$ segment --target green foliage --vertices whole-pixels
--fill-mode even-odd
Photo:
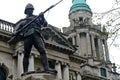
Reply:
[[[109,32],[103,32],[102,39],[108,39]]]

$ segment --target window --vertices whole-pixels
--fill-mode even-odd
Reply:
[[[101,76],[106,77],[107,77],[106,70],[107,69],[101,68],[100,69]]]
[[[82,22],[83,22],[83,17],[79,17],[79,21]]]
[[[77,80],[77,77],[75,72],[70,70],[69,73],[69,80]]]
[[[49,66],[51,69],[55,69],[55,62],[56,61],[52,60],[47,61],[49,62]]]
[[[96,52],[97,59],[100,59],[99,47],[98,38],[94,38],[94,40]],[[98,37],[97,35],[96,37]]]
[[[69,41],[72,45],[72,38],[68,38]]]
[[[4,69],[0,67],[0,80],[6,80],[6,74]]]

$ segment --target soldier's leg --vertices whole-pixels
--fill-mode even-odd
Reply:
[[[36,36],[36,40],[35,38],[34,43],[35,48],[39,51],[42,65],[43,65],[44,69],[44,70],[48,70],[49,68],[49,66],[47,58],[45,49],[43,41],[39,36]]]
[[[24,41],[24,52],[23,65],[24,73],[27,72],[28,72],[29,60],[29,58],[32,46],[32,42],[31,38],[26,38]]]

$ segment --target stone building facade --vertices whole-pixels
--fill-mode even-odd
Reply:
[[[45,40],[45,43],[47,55],[49,62],[50,68],[55,69],[58,71],[56,78],[59,80],[120,80],[119,75],[116,71],[116,65],[112,64],[109,57],[109,53],[107,43],[107,33],[104,28],[102,29],[100,25],[96,25],[92,23],[92,12],[90,8],[86,3],[86,0],[72,0],[73,5],[71,6],[69,14],[70,26],[68,27],[64,27],[63,29],[63,33],[58,30],[58,29],[51,25],[48,25],[48,27],[42,28],[42,32]],[[22,41],[14,45],[10,45],[6,42],[10,39],[15,27],[15,24],[12,23],[7,21],[3,20],[0,19],[0,68],[0,80],[17,80],[21,79],[21,75],[23,72],[23,68],[22,63],[24,54],[23,43]],[[33,46],[29,61],[30,61],[29,70],[30,71],[35,71],[42,70],[43,68],[39,60],[40,56],[37,50]],[[40,80],[42,79],[38,79],[36,80]]]

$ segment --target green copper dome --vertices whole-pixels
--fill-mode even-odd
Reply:
[[[89,11],[92,15],[92,12],[90,8],[86,3],[86,0],[72,0],[73,5],[72,6],[70,9],[69,13],[71,13],[78,10],[84,10]]]

